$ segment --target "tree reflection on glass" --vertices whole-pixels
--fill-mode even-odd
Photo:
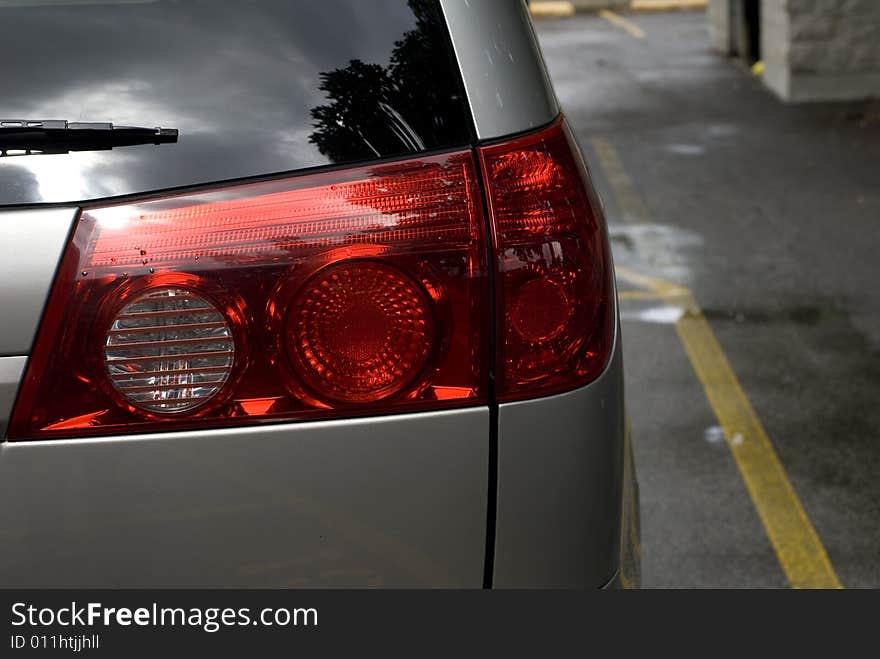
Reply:
[[[352,59],[346,67],[322,73],[320,87],[330,103],[311,109],[314,130],[309,139],[326,156],[337,163],[415,152],[461,142],[466,119],[459,79],[448,54],[449,46],[445,39],[445,30],[432,0],[409,0],[417,25],[396,42],[387,66]]]

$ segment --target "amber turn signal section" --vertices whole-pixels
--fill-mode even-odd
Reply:
[[[53,288],[9,428],[9,439],[47,438],[211,427],[268,421],[366,415],[486,403],[489,372],[485,217],[472,152],[459,152],[392,163],[235,186],[120,205],[83,209]]]
[[[559,393],[586,384],[600,375],[609,361],[614,339],[614,294],[611,263],[604,221],[580,153],[564,121],[559,121],[547,129],[517,139],[480,149],[494,243],[497,309],[496,396],[502,401]]]

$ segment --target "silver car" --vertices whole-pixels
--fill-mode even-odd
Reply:
[[[616,293],[603,213],[575,141],[548,81],[524,3],[517,0],[325,0],[41,2],[0,2],[4,90],[0,102],[0,454],[0,583],[9,586],[571,587],[592,588],[638,585],[638,501],[626,420]]]

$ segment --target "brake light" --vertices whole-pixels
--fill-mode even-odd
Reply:
[[[8,434],[13,439],[198,427],[280,419],[370,414],[486,402],[488,375],[484,217],[471,153],[463,152],[392,164],[318,174],[115,206],[87,208],[81,214],[46,311]]]
[[[9,427],[10,440],[222,426],[267,421],[365,415],[487,403],[490,368],[486,222],[472,152],[460,152],[389,164],[294,177],[82,211],[52,292]],[[487,195],[495,274],[495,393],[501,402],[575,389],[597,377],[608,363],[614,335],[613,282],[605,229],[579,153],[563,121],[533,134],[476,150]]]
[[[581,386],[596,378],[604,369],[610,357],[614,334],[613,281],[605,227],[598,205],[591,196],[592,187],[578,149],[565,123],[560,121],[547,129],[515,140],[479,149],[488,197],[496,265],[497,332],[496,377],[497,398],[503,401],[556,393]]]
[[[430,298],[415,279],[399,269],[372,260],[354,260],[326,267],[303,286],[282,322],[282,343],[297,371],[313,388],[332,401],[369,401],[382,399],[406,387],[424,368],[434,344],[435,328]]]

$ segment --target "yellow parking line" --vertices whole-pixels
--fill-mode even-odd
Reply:
[[[700,9],[705,9],[708,5],[708,0],[631,0],[630,9],[634,11],[660,11]]]
[[[649,215],[647,207],[626,172],[616,150],[607,138],[598,135],[591,140],[591,145],[598,158],[601,167],[615,194],[624,221],[630,223],[637,224],[646,222]]]
[[[724,431],[726,440],[754,505],[789,583],[793,588],[842,588],[825,548],[792,485],[766,432],[756,414],[714,333],[690,291],[685,287],[620,266],[616,268],[617,277],[632,285],[642,287],[664,299],[668,304],[679,306],[684,312],[676,324],[676,330],[716,417]],[[635,201],[644,208],[644,203],[622,166],[615,148],[603,137],[592,140],[601,166],[611,163],[612,172],[606,172],[606,176],[621,208]]]
[[[631,21],[616,13],[610,10],[604,9],[598,12],[600,17],[601,17],[624,30],[632,36],[639,39],[644,39],[647,33]]]
[[[674,283],[646,275],[641,274],[627,267],[619,265],[615,267],[615,271],[618,278],[632,285],[643,287],[656,296],[668,299],[673,299],[688,294],[689,290]]]
[[[537,1],[529,2],[529,9],[532,16],[538,18],[547,17],[552,18],[573,16],[575,13],[575,8],[572,2],[568,1],[552,1],[547,0],[543,1]]]
[[[632,290],[628,290],[624,291],[618,291],[618,299],[660,299],[662,296],[652,291]]]
[[[765,430],[759,420],[714,333],[690,293],[683,299],[685,312],[676,324],[676,329],[718,420],[755,506],[790,584],[795,588],[842,588],[823,545],[805,511]]]

